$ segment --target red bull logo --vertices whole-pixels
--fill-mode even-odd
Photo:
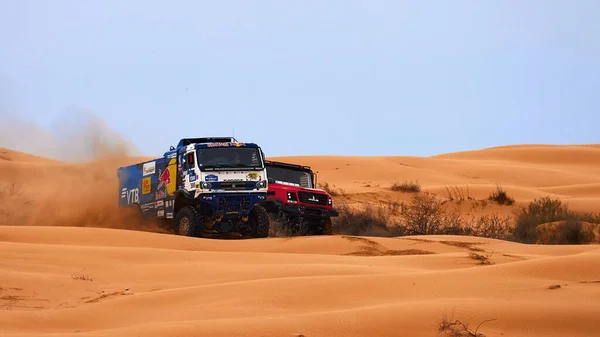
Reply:
[[[166,167],[165,171],[159,174],[158,185],[157,189],[161,189],[161,188],[171,184],[171,178],[170,169]]]

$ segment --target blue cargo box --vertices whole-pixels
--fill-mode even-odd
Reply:
[[[173,218],[173,213],[174,195],[177,185],[177,174],[178,170],[176,157],[174,155],[169,158],[163,157],[148,161],[119,168],[117,174],[119,181],[119,207],[127,207],[139,205],[143,215],[146,217]]]

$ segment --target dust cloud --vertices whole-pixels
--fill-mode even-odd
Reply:
[[[4,148],[0,161],[0,225],[68,226],[117,228],[161,232],[166,232],[154,222],[144,221],[135,211],[118,209],[119,196],[118,181],[116,168],[138,162],[139,151],[126,137],[111,129],[107,123],[91,111],[83,109],[72,109],[62,115],[49,127],[43,127],[38,123],[26,120],[15,115],[2,114],[0,122],[0,147]],[[21,161],[19,151],[43,157],[36,160]]]

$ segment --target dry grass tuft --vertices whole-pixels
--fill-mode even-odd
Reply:
[[[421,187],[418,181],[414,182],[410,181],[406,181],[400,184],[395,182],[391,188],[392,191],[397,191],[407,193],[417,193],[421,191]]]
[[[85,275],[71,275],[71,278],[74,280],[92,281],[93,281],[93,278],[89,276]]]
[[[480,264],[485,265],[491,265],[495,263],[490,259],[493,254],[493,252],[488,255],[485,255],[481,253],[471,252],[469,252],[469,257],[474,260],[480,261]]]
[[[459,320],[447,319],[445,312],[438,326],[438,333],[443,333],[447,336],[452,337],[461,337],[465,336],[476,337],[486,337],[483,333],[478,332],[481,326],[485,323],[490,322],[497,319],[488,319],[483,321],[478,325],[474,331],[470,330],[468,323],[464,323]]]
[[[515,201],[514,198],[510,197],[507,193],[508,192],[504,191],[500,185],[497,185],[496,191],[493,192],[489,194],[488,200],[495,202],[498,204],[503,205],[513,205]]]

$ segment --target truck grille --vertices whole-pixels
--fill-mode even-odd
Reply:
[[[255,186],[255,182],[234,181],[236,182],[226,181],[228,182],[223,182],[213,183],[213,189],[220,189],[228,191],[235,190],[246,190],[253,189]]]
[[[321,215],[321,211],[320,209],[308,208],[307,207],[304,214],[307,216],[319,216]]]
[[[327,195],[313,193],[301,191],[299,192],[298,193],[299,201],[303,203],[309,204],[326,205],[328,204],[328,199]]]
[[[217,211],[227,213],[238,213],[246,211],[249,209],[248,207],[250,203],[250,199],[243,197],[219,197],[218,200]]]

